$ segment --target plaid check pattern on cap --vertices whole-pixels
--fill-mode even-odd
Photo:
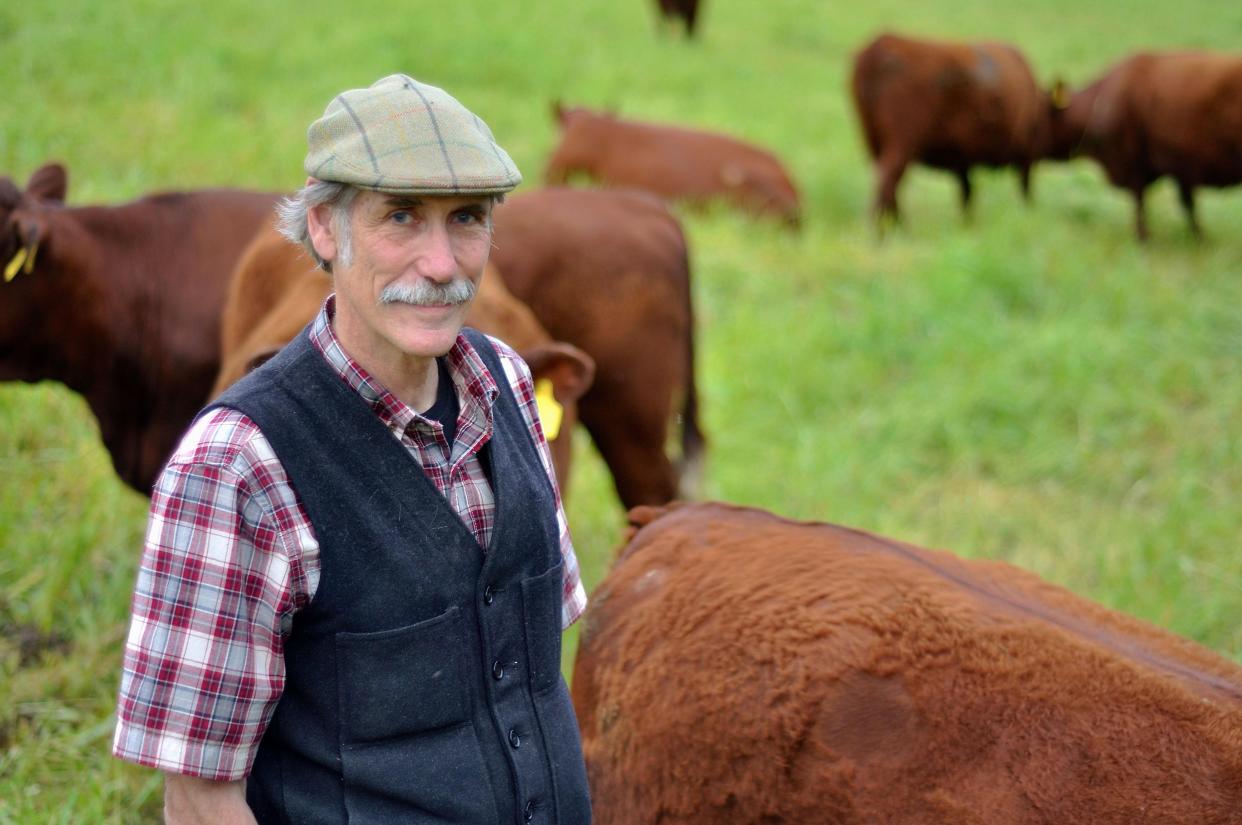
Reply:
[[[337,182],[387,193],[416,195],[499,194],[512,190],[523,180],[514,162],[496,142],[491,131],[482,120],[445,91],[400,73],[381,79],[368,88],[349,90],[337,96],[308,130],[308,152],[304,165],[307,174],[319,180]]]

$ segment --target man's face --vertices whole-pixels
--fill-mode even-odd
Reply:
[[[356,197],[351,211],[352,259],[348,265],[338,260],[333,261],[333,278],[337,296],[334,326],[348,352],[365,365],[368,358],[436,357],[450,350],[463,324],[470,301],[483,273],[491,246],[490,198],[483,196],[402,196],[363,191]],[[334,246],[326,258],[339,259]]]

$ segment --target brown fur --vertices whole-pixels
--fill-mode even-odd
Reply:
[[[1050,107],[1047,94],[1040,90],[1023,55],[1015,48],[1003,43],[943,43],[883,34],[871,42],[855,58],[851,89],[868,149],[876,167],[875,215],[899,218],[896,190],[907,165],[915,162],[952,172],[959,180],[963,209],[969,209],[972,193],[969,173],[972,166],[1016,166],[1024,194],[1029,194],[1030,166],[1037,160],[1047,138]]]
[[[1174,179],[1192,231],[1201,234],[1194,207],[1194,188],[1201,186],[1222,187],[1242,183],[1242,56],[1189,53],[1136,54],[1112,67],[1071,98],[1067,109],[1054,115],[1050,156],[1064,159],[1081,153],[1098,160],[1113,185],[1128,190],[1135,199],[1135,227],[1140,240],[1148,235],[1143,199],[1146,188],[1163,175]]]
[[[231,282],[222,325],[222,366],[211,395],[215,396],[281,349],[312,319],[331,290],[331,278],[317,267],[305,252],[284,239],[273,227],[254,238],[238,265]],[[490,264],[466,318],[466,324],[503,340],[518,351],[527,362],[535,379],[548,378],[564,415],[558,435],[549,442],[559,486],[566,491],[572,451],[571,433],[577,418],[577,401],[593,380],[594,361],[577,347],[553,341],[528,308],[509,293],[500,276]]]
[[[532,309],[541,324],[556,338],[578,346],[596,360],[595,382],[579,404],[580,417],[608,466],[623,505],[657,504],[694,493],[703,462],[704,440],[699,427],[694,365],[694,335],[689,264],[685,239],[679,223],[658,199],[641,192],[552,188],[515,195],[496,210],[493,258],[510,290]],[[676,415],[681,421],[681,457],[678,466],[665,453],[670,422]]]
[[[10,284],[0,281],[0,380],[58,380],[84,396],[96,418],[116,471],[124,482],[145,495],[193,414],[202,406],[219,366],[219,317],[225,296],[227,278],[246,242],[271,215],[277,195],[226,189],[154,195],[120,206],[67,207],[63,203],[67,186],[65,169],[52,163],[36,172],[23,193],[7,178],[0,179],[0,266],[37,239],[36,261],[31,273],[19,272]]]
[[[719,197],[749,212],[774,215],[796,226],[800,220],[800,204],[796,187],[776,156],[761,148],[721,134],[629,120],[581,108],[564,109],[557,104],[553,110],[561,126],[561,140],[549,161],[544,180],[551,184],[564,184],[577,172],[611,187],[636,187],[667,198],[702,203]]]
[[[760,511],[714,503],[672,508],[639,508],[630,515],[638,529],[591,600],[574,670],[573,696],[581,727],[597,825],[775,823],[926,825],[1128,825],[1139,822],[1219,825],[1242,822],[1242,668],[1189,641],[1085,600],[1005,563],[966,560],[834,525],[791,522]]]

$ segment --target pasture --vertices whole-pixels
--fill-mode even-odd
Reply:
[[[1036,167],[1033,205],[1022,204],[1013,172],[976,173],[975,218],[962,222],[952,178],[915,167],[901,189],[905,226],[877,244],[866,214],[872,178],[847,93],[849,57],[884,27],[934,37],[1003,39],[1021,46],[1045,86],[1059,74],[1075,86],[1139,48],[1235,48],[1242,39],[1242,7],[1211,1],[1117,3],[1101,0],[826,3],[819,0],[705,0],[696,43],[657,31],[654,1],[538,0],[528,3],[356,4],[221,1],[198,7],[157,0],[0,6],[5,102],[0,122],[0,172],[21,182],[47,159],[68,164],[70,203],[119,202],[153,190],[221,186],[288,190],[301,183],[305,128],[334,93],[399,70],[448,89],[487,121],[534,188],[555,140],[552,101],[614,109],[627,116],[721,130],[774,150],[800,183],[805,213],[801,234],[719,209],[681,213],[691,246],[698,333],[698,380],[708,451],[706,495],[799,518],[832,521],[971,556],[1005,559],[1099,602],[1163,626],[1242,662],[1242,369],[1242,189],[1201,192],[1200,215],[1208,240],[1193,242],[1167,181],[1149,197],[1150,244],[1135,244],[1129,196],[1111,188],[1091,161]],[[0,822],[156,822],[160,803],[159,777],[108,756],[129,595],[144,530],[145,501],[117,480],[82,399],[57,386],[2,384],[0,402]],[[600,580],[625,523],[606,472],[581,432],[567,509],[588,588]]]

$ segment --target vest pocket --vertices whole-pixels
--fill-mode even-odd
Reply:
[[[438,617],[404,627],[376,633],[340,633],[335,638],[341,726],[341,767],[345,805],[351,825],[385,825],[396,822],[423,825],[468,825],[498,821],[495,799],[470,713],[471,684],[468,659],[471,648],[460,609],[454,606]]]
[[[542,574],[525,580],[521,583],[523,598],[524,622],[532,692],[537,693],[547,692],[560,682],[563,561]]]
[[[468,645],[459,608],[454,606],[439,616],[404,627],[373,633],[338,633],[335,638],[341,721],[341,741],[346,744],[376,741],[460,723],[469,719]]]

